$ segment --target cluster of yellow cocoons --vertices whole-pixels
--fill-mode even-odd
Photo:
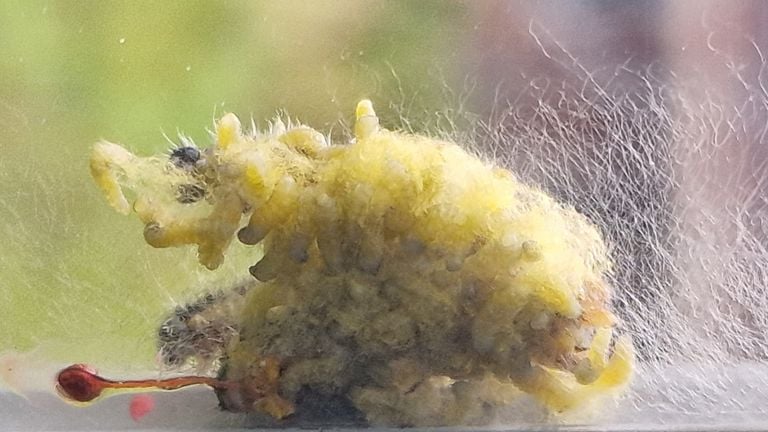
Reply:
[[[483,424],[521,397],[531,397],[554,413],[567,411],[599,396],[614,395],[629,382],[635,363],[630,339],[612,335],[617,320],[608,309],[610,289],[604,278],[610,264],[600,232],[582,215],[451,142],[382,129],[369,100],[357,105],[353,142],[334,146],[313,128],[275,121],[266,132],[243,131],[236,116],[227,113],[217,124],[214,144],[194,157],[169,162],[168,155],[140,158],[113,143],[97,143],[91,161],[91,172],[113,207],[124,213],[135,212],[145,225],[145,241],[156,247],[196,244],[201,264],[211,269],[219,267],[232,240],[263,247],[249,273],[260,282],[244,296],[238,318],[239,336],[226,345],[219,377],[242,384],[218,395],[227,409],[265,412],[279,418],[292,413],[298,393],[307,388],[320,397],[343,397],[375,425],[438,425]],[[260,389],[266,373],[276,382],[271,391]],[[196,194],[194,199],[179,199],[190,189]]]

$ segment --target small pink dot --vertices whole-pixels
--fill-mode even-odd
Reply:
[[[131,416],[134,421],[138,422],[145,416],[153,410],[155,405],[155,402],[153,397],[147,394],[141,394],[134,396],[131,400],[129,410]]]

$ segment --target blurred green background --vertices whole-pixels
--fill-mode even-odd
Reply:
[[[9,1],[0,2],[0,178],[0,323],[0,352],[34,350],[58,362],[84,362],[111,367],[142,368],[154,365],[154,335],[160,319],[176,305],[211,287],[223,287],[247,276],[247,264],[258,251],[236,246],[228,263],[215,273],[199,268],[192,249],[154,250],[144,244],[139,221],[112,212],[90,179],[87,164],[91,145],[101,138],[120,143],[142,154],[162,153],[170,146],[162,134],[174,139],[180,131],[205,147],[214,118],[230,111],[264,124],[280,109],[321,130],[341,136],[359,98],[372,98],[386,124],[395,122],[404,111],[419,112],[445,106],[445,91],[458,79],[459,39],[468,21],[464,4],[444,1],[270,1],[203,2],[199,1]]]

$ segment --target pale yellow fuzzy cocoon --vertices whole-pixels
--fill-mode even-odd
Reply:
[[[180,170],[157,158],[137,158],[114,144],[98,143],[91,162],[92,173],[114,207],[123,212],[134,209],[146,225],[145,238],[155,247],[198,244],[200,263],[216,269],[232,239],[264,246],[264,257],[249,270],[262,283],[248,294],[241,318],[241,338],[229,347],[225,378],[247,383],[263,357],[275,357],[281,362],[280,395],[290,401],[305,386],[320,394],[345,396],[374,423],[397,425],[437,425],[488,422],[494,412],[527,393],[555,412],[574,408],[592,397],[615,393],[628,383],[634,366],[630,339],[620,337],[610,349],[614,319],[608,308],[610,290],[603,278],[610,265],[600,233],[586,218],[537,189],[518,181],[512,173],[484,162],[454,143],[382,129],[369,101],[359,103],[353,143],[333,145],[311,128],[275,122],[268,132],[243,134],[238,118],[229,113],[218,122],[215,144],[204,153],[205,163],[194,173]],[[193,181],[205,185],[206,199],[191,205],[175,202],[174,193],[180,184]],[[238,398],[246,411],[264,406],[243,395]],[[131,206],[119,185],[134,189],[135,199]]]

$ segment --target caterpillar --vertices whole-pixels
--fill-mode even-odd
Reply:
[[[333,145],[328,138],[308,126],[275,120],[266,131],[244,131],[237,116],[227,113],[217,122],[214,143],[204,150],[186,146],[160,156],[138,157],[115,143],[98,142],[91,157],[90,171],[112,207],[124,214],[135,213],[144,225],[143,238],[153,247],[196,245],[200,263],[211,270],[220,266],[232,241],[261,246],[262,252],[247,271],[256,279],[247,293],[223,297],[240,302],[236,308],[226,307],[231,330],[223,344],[201,354],[217,356],[218,374],[201,382],[215,388],[223,409],[265,413],[279,419],[301,411],[301,394],[347,401],[372,424],[404,426],[483,424],[492,420],[494,413],[526,395],[553,412],[569,411],[598,396],[616,394],[629,383],[635,366],[630,338],[613,334],[618,320],[610,310],[611,288],[605,279],[611,263],[599,230],[577,211],[516,178],[512,172],[480,159],[455,143],[382,128],[369,100],[358,103],[352,142]],[[165,334],[167,346],[173,346],[173,334]]]

